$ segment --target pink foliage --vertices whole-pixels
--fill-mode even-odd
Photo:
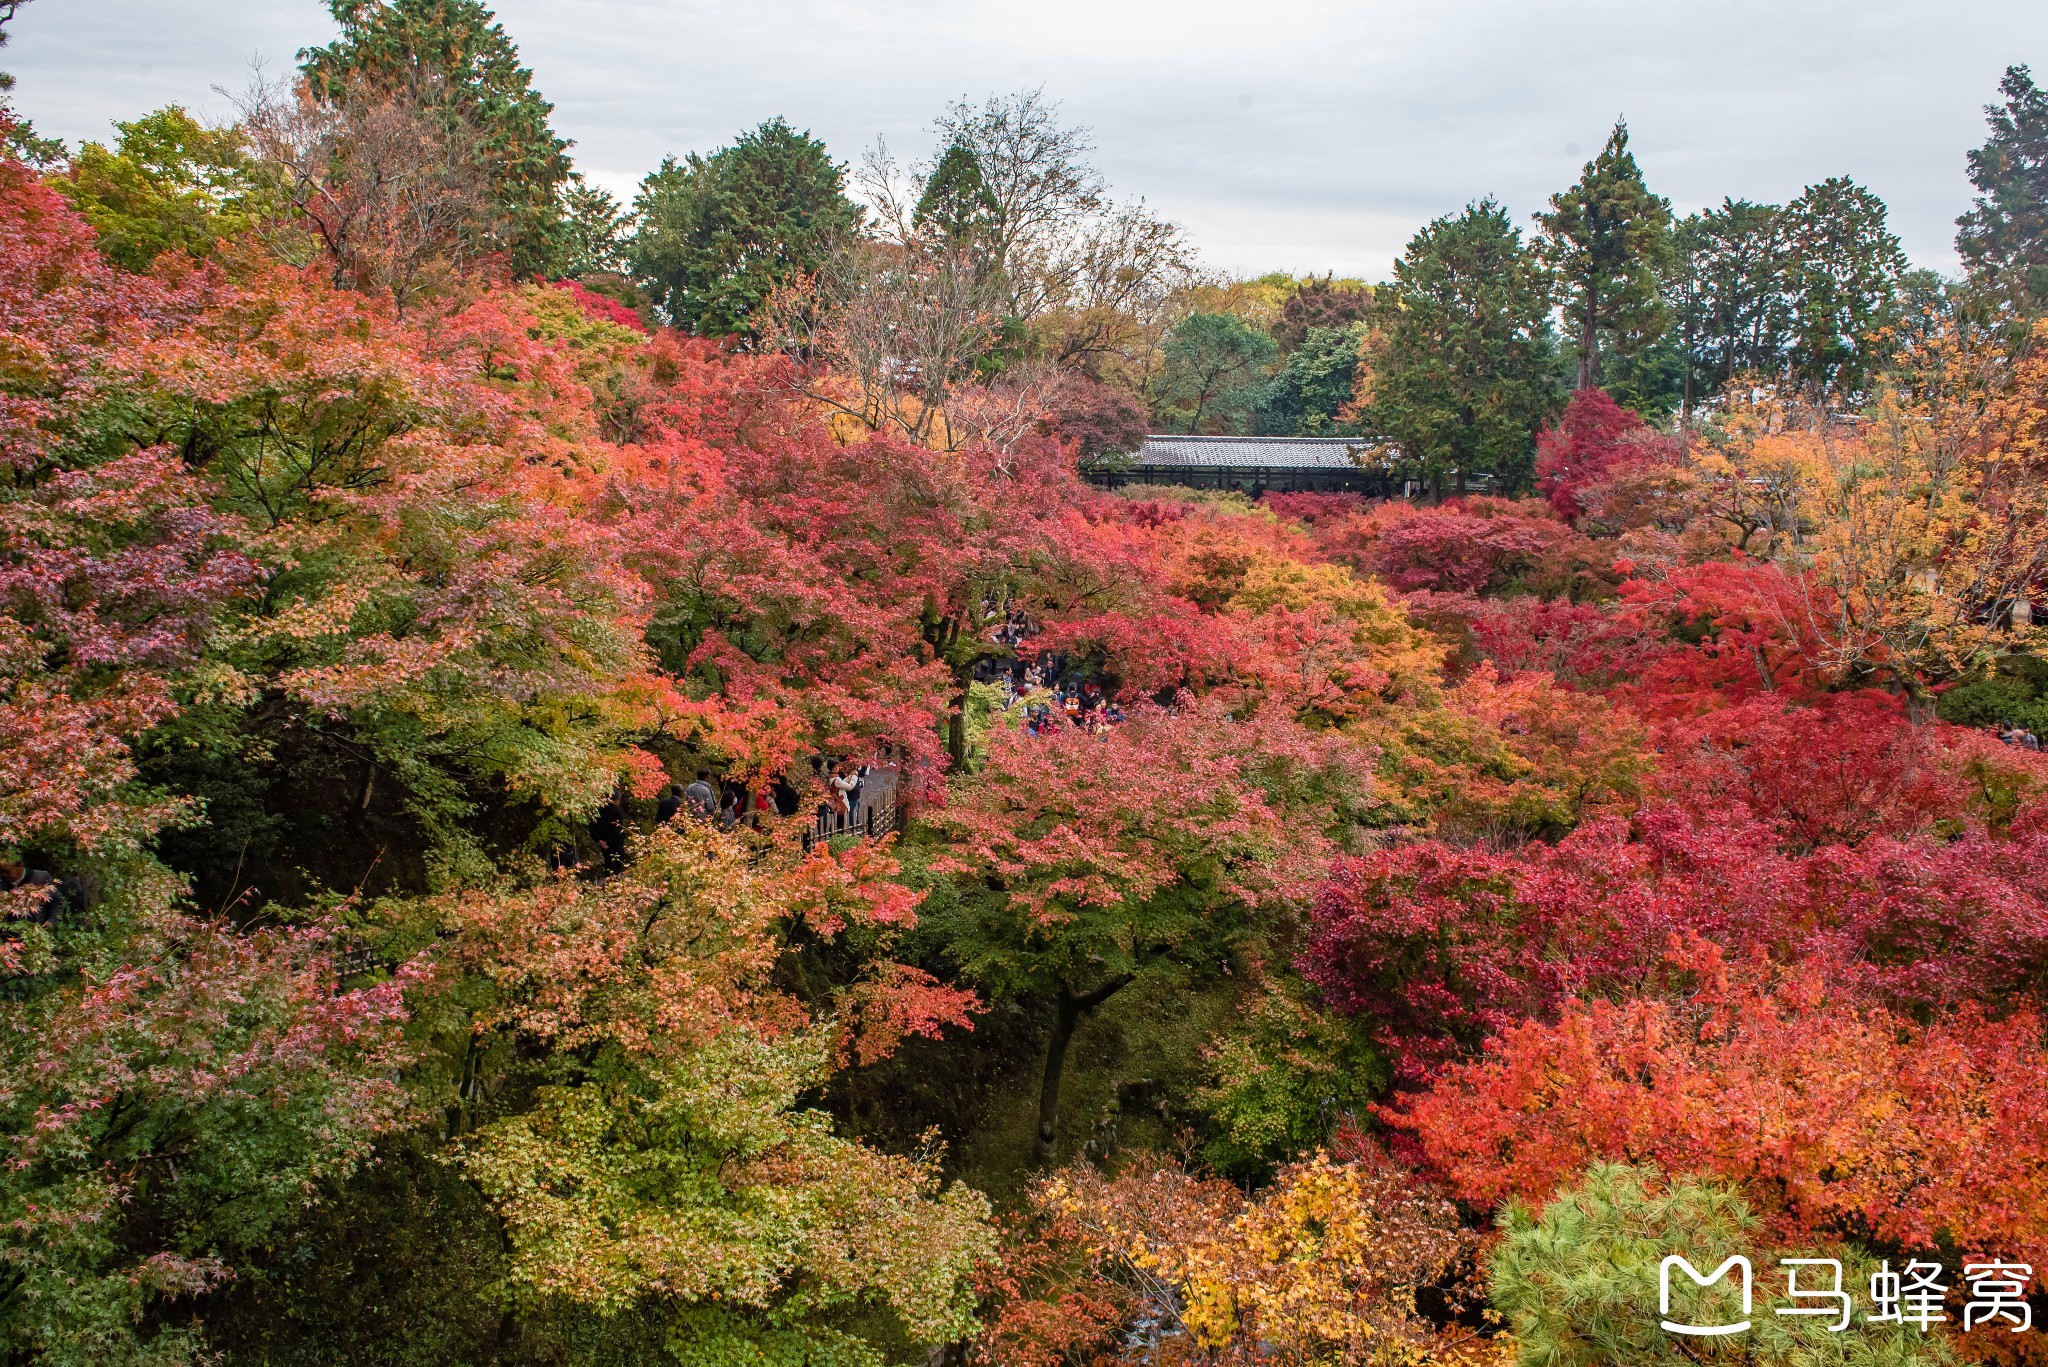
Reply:
[[[644,333],[650,331],[636,312],[616,300],[589,290],[580,281],[564,279],[552,282],[553,287],[567,291],[587,316],[598,321],[610,323]]]
[[[1967,794],[1960,775],[1944,761],[1938,737],[1951,728],[1913,725],[1901,700],[1874,689],[1854,693],[1821,695],[1805,706],[1788,706],[1782,698],[1763,694],[1694,718],[1664,723],[1659,736],[1665,759],[1655,784],[1660,793],[1703,822],[1734,804],[1773,830],[1779,843],[1795,850],[1856,843],[1873,834],[1902,835],[1966,815]]]
[[[1420,506],[1398,502],[1382,504],[1354,517],[1322,520],[1316,524],[1317,539],[1331,557],[1377,577],[1395,590],[1479,593],[1498,590],[1564,552],[1574,539],[1571,530],[1535,505],[1478,497],[1451,500],[1437,506]]]
[[[1546,1007],[1562,986],[1515,922],[1513,863],[1504,857],[1427,842],[1360,858],[1338,859],[1314,906],[1314,929],[1301,968],[1321,989],[1324,1000],[1345,1013],[1367,1015],[1380,1043],[1395,1054],[1397,1079],[1411,1085],[1422,1082],[1436,1066],[1477,1048],[1487,1037]]]
[[[1268,491],[1261,497],[1261,504],[1282,518],[1297,520],[1313,526],[1345,517],[1361,514],[1367,510],[1368,500],[1362,495],[1351,493],[1329,493]]]
[[[662,400],[645,410],[645,438],[608,472],[604,520],[626,560],[674,614],[690,601],[715,618],[679,664],[684,686],[664,703],[733,761],[733,772],[750,778],[791,769],[808,752],[875,755],[887,744],[899,756],[906,791],[921,801],[938,798],[947,756],[932,719],[950,711],[961,688],[946,652],[978,628],[983,583],[998,580],[1005,566],[1038,549],[1086,494],[1050,440],[1020,443],[1001,473],[975,452],[934,453],[879,436],[842,446],[816,423],[739,435],[736,426],[762,417],[746,409],[751,364],[690,345],[682,373]]]
[[[1656,1163],[1671,1173],[1700,1173],[1745,1186],[1755,1208],[1780,1240],[1856,1236],[1922,1250],[1950,1244],[1970,1253],[2048,1248],[2048,1179],[2039,1160],[2048,1132],[2039,1098],[2048,1080],[2039,1016],[2027,1011],[1999,1020],[1975,1005],[1925,1021],[1872,1002],[1844,966],[1819,957],[1786,966],[1757,955],[1733,955],[1694,937],[1673,937],[1665,967],[1682,986],[1665,996],[1574,1001],[1554,1023],[1530,1021],[1507,1031],[1482,1059],[1451,1068],[1432,1091],[1385,1114],[1415,1137],[1428,1163],[1460,1197],[1484,1206],[1512,1196],[1540,1205],[1597,1159]]]
[[[106,1257],[119,1247],[136,1260],[116,1275],[154,1293],[179,1294],[214,1286],[233,1272],[220,1258],[151,1245],[205,1243],[215,1222],[245,1238],[301,1209],[318,1183],[346,1173],[365,1156],[378,1136],[419,1122],[418,1104],[397,1075],[415,1056],[403,1035],[404,993],[424,980],[415,965],[372,987],[337,991],[330,926],[249,932],[165,911],[118,963],[90,969],[36,1018],[36,1047],[0,1058],[0,1090],[19,1126],[0,1136],[13,1169],[43,1175],[42,1198],[10,1204],[10,1269],[29,1286],[72,1283],[78,1257]],[[151,1227],[134,1210],[180,1207],[202,1221],[196,1230]],[[129,1222],[117,1245],[111,1231]]]
[[[57,455],[62,438],[119,383],[107,362],[110,347],[139,333],[151,318],[186,306],[165,284],[110,269],[91,250],[91,233],[60,198],[12,163],[0,163],[0,467],[10,470],[9,496],[0,499],[0,844],[64,837],[88,848],[143,837],[183,808],[175,802],[137,798],[124,791],[134,772],[128,741],[174,712],[173,671],[195,655],[215,608],[253,588],[259,572],[250,557],[222,545],[227,524],[208,508],[204,489],[173,448],[153,446],[67,469]]]
[[[1625,618],[1645,633],[1664,637],[1664,645],[1620,691],[1650,716],[1671,716],[1708,711],[1768,692],[1794,702],[1818,696],[1832,682],[1819,663],[1829,655],[1820,631],[1830,604],[1819,586],[1795,578],[1775,563],[1738,559],[1681,567],[1657,579],[1629,579],[1620,586]]]
[[[1163,610],[1141,616],[1127,613],[1107,613],[1052,623],[1026,646],[1031,653],[1059,650],[1097,651],[1126,696],[1134,698],[1186,689],[1209,689],[1238,677],[1248,668],[1250,649],[1232,620],[1205,613],[1185,601],[1168,600]]]
[[[1136,703],[1127,722],[1100,736],[1065,726],[1043,737],[1007,727],[990,736],[988,757],[975,782],[934,820],[949,835],[952,849],[930,866],[937,871],[999,878],[1014,901],[1048,930],[1081,916],[1141,905],[1199,869],[1208,886],[1256,907],[1281,905],[1312,887],[1329,847],[1316,827],[1288,823],[1269,789],[1338,774],[1357,792],[1368,782],[1356,753],[1331,736],[1311,733],[1267,709],[1249,719],[1236,719],[1216,699],[1185,700],[1173,711]]]
[[[1188,510],[1182,505],[1158,500],[1132,500],[1123,510],[1124,516],[1132,525],[1154,527],[1184,519]]]
[[[1927,776],[1905,765],[1844,792],[1827,783],[1784,838],[1768,823],[1781,788],[1755,812],[1732,790],[1725,806],[1695,812],[1668,802],[1645,807],[1633,820],[1602,818],[1587,822],[1555,846],[1532,844],[1509,856],[1427,842],[1337,862],[1318,900],[1301,970],[1336,1008],[1365,1016],[1403,1083],[1413,1086],[1521,1018],[1547,1019],[1569,993],[1651,992],[1658,989],[1661,957],[1672,935],[1695,935],[1739,953],[1762,952],[1787,963],[1822,954],[1895,1009],[1918,1011],[1989,1001],[2048,1001],[2048,895],[2037,875],[2048,856],[2048,813],[2033,807],[2002,836],[1974,826],[1953,840],[1930,828],[1942,809],[1934,802],[1915,819],[1911,805]],[[1814,848],[1803,839],[1816,816],[1840,834],[1894,817],[1889,832]]]
[[[1471,600],[1464,615],[1476,652],[1505,672],[1538,671],[1549,673],[1561,683],[1584,687],[1608,687],[1637,675],[1662,649],[1662,643],[1646,635],[1640,623],[1616,611],[1613,605],[1518,596],[1508,598]]]
[[[840,1059],[866,1067],[887,1058],[909,1037],[940,1039],[947,1027],[972,1031],[972,1015],[982,1004],[973,991],[947,986],[925,971],[907,965],[888,963],[844,994],[840,1003],[843,1012]]]
[[[1064,372],[1048,396],[1046,413],[1039,423],[1044,433],[1070,445],[1079,459],[1088,460],[1133,451],[1142,445],[1150,425],[1150,415],[1143,404],[1126,389],[1102,383],[1081,373]]]

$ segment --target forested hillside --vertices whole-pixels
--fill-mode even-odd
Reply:
[[[333,0],[342,36],[214,127],[173,106],[71,149],[6,113],[0,214],[0,1357],[51,1364],[1265,1364],[2018,1363],[2048,1361],[2032,1269],[2048,1261],[2048,661],[2048,97],[2009,71],[1960,228],[1965,279],[1909,271],[1875,195],[1835,178],[1781,208],[1738,201],[1675,222],[1630,155],[1625,127],[1529,227],[1486,200],[1421,228],[1388,282],[1216,277],[1151,209],[1110,198],[1079,131],[1037,94],[944,111],[928,163],[846,165],[782,120],[650,173],[630,211],[581,180],[508,36],[474,0]],[[1349,435],[1418,481],[1417,501],[1099,488],[1084,478],[1151,430]],[[1757,1260],[1756,1331],[1687,1341],[1659,1329],[1656,1262],[1667,1253]],[[1832,1259],[1859,1323],[1791,1317],[1777,1257]],[[1947,1280],[1891,1320],[1862,1318],[1874,1271],[1937,1263]],[[1995,1262],[2027,1265],[2002,1318],[1981,1309]]]

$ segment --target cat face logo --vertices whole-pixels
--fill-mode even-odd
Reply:
[[[1752,1326],[1748,1317],[1753,1305],[1752,1266],[1747,1257],[1739,1255],[1729,1257],[1710,1274],[1703,1275],[1683,1257],[1671,1254],[1662,1260],[1659,1273],[1660,1301],[1661,1327],[1670,1333],[1693,1336],[1720,1336],[1747,1331]],[[1739,1268],[1743,1320],[1735,1324],[1704,1326],[1674,1322],[1668,1318],[1671,1312],[1671,1274],[1674,1267],[1681,1268],[1696,1286],[1704,1288],[1718,1282],[1734,1268]]]

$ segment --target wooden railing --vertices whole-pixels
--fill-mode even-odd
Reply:
[[[823,808],[818,812],[805,836],[804,843],[806,850],[819,842],[850,834],[869,839],[879,838],[899,829],[899,814],[892,781],[883,792],[862,793],[862,800],[845,813]]]

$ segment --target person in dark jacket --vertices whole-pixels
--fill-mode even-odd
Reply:
[[[623,803],[616,793],[600,807],[588,826],[588,834],[600,849],[604,873],[617,875],[625,866],[626,841],[625,814]]]
[[[0,892],[13,892],[26,888],[48,889],[33,911],[23,918],[47,927],[55,924],[75,899],[72,879],[60,883],[49,871],[28,867],[19,851],[9,848],[0,850]]]

